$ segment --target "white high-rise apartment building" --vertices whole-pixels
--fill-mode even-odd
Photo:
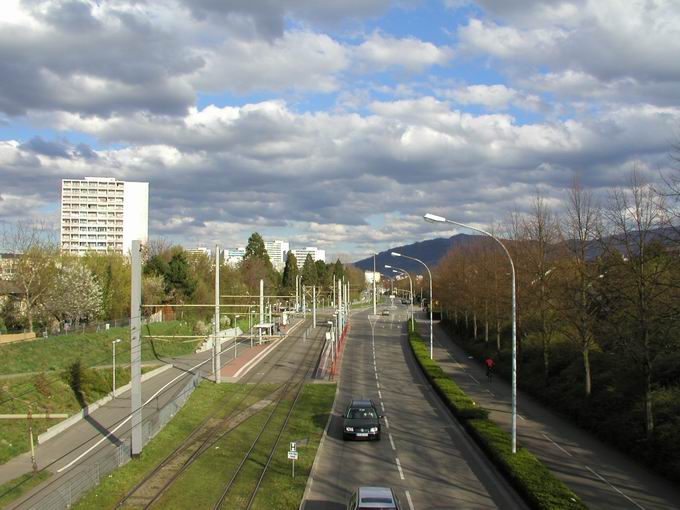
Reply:
[[[83,254],[88,251],[106,252],[111,251],[127,255],[131,248],[131,241],[138,239],[145,243],[148,239],[148,201],[149,185],[145,182],[135,182],[119,181],[114,178],[96,177],[87,177],[81,180],[71,179],[62,179],[61,218],[61,250],[72,253]]]
[[[226,264],[234,267],[238,265],[243,259],[245,255],[245,247],[238,247],[234,249],[224,249],[224,259]]]
[[[276,270],[280,271],[284,268],[287,254],[289,250],[289,243],[281,240],[275,240],[273,241],[264,241],[265,247],[273,266]]]
[[[303,249],[298,249],[292,250],[295,256],[297,261],[298,268],[302,268],[306,259],[307,254],[311,254],[314,261],[320,260],[325,262],[325,250],[320,250],[315,247],[307,247]]]

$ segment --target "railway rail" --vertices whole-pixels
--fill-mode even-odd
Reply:
[[[205,452],[244,422],[259,414],[272,404],[277,408],[290,390],[291,382],[299,376],[300,368],[310,361],[315,351],[315,342],[310,342],[303,359],[289,380],[277,386],[254,403],[248,404],[249,399],[265,382],[267,377],[294,348],[296,342],[285,342],[273,355],[269,360],[269,369],[263,372],[253,373],[243,380],[249,384],[248,390],[240,394],[231,394],[224,399],[215,411],[198,425],[177,448],[155,467],[118,502],[116,508],[151,508],[167,491]],[[233,403],[230,410],[225,416],[218,416],[223,409]],[[298,383],[301,389],[310,370],[308,370]],[[318,327],[314,335],[315,340],[325,328]],[[296,334],[296,339],[300,333],[307,336],[310,326]]]

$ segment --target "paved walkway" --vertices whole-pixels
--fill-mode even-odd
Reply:
[[[517,446],[526,447],[541,459],[553,473],[579,495],[590,508],[618,510],[625,509],[667,509],[680,508],[680,491],[670,482],[641,465],[612,447],[603,443],[592,435],[552,412],[525,394],[518,392]],[[471,398],[490,411],[490,418],[509,431],[511,426],[511,389],[509,383],[496,376],[492,383],[488,383],[482,364],[469,356],[455,344],[444,330],[436,323],[434,330],[434,357],[442,367]],[[429,323],[425,320],[418,320],[418,327],[423,339],[429,339]]]

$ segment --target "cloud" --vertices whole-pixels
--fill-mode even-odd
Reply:
[[[480,224],[497,220],[516,206],[525,207],[531,194],[540,187],[548,199],[561,200],[574,174],[582,175],[583,184],[599,190],[624,182],[627,172],[640,161],[654,179],[659,168],[668,168],[666,136],[680,119],[680,108],[646,106],[604,111],[588,119],[520,124],[509,114],[473,114],[462,112],[449,103],[431,97],[371,103],[369,114],[298,113],[283,101],[268,101],[236,107],[194,109],[180,122],[167,123],[165,118],[116,118],[66,125],[112,142],[130,135],[138,141],[134,146],[97,151],[94,159],[84,151],[68,145],[69,160],[26,151],[18,142],[0,144],[0,164],[15,196],[29,189],[57,202],[60,178],[102,175],[150,182],[152,236],[211,241],[218,231],[231,238],[249,229],[292,232],[291,237],[337,251],[337,245],[404,242],[426,234],[429,228],[415,220],[433,206],[440,212]],[[376,228],[367,219],[379,214],[390,220]],[[230,226],[241,226],[228,234]]]
[[[680,12],[675,1],[647,2],[643,0],[632,0],[624,3],[614,0],[546,2],[542,1],[503,2],[496,0],[481,0],[490,18],[473,18],[457,30],[460,43],[458,51],[467,54],[488,56],[503,63],[513,76],[526,76],[527,68],[538,78],[545,73],[552,77],[582,77],[593,84],[587,90],[597,95],[597,89],[604,89],[613,100],[627,101],[630,84],[640,100],[658,104],[668,104],[679,99],[680,63]],[[544,88],[553,83],[552,92],[561,93],[566,85],[555,79],[541,82]],[[661,100],[657,101],[657,91],[662,91]]]
[[[538,111],[547,109],[547,107],[537,95],[523,93],[502,84],[494,85],[471,85],[444,92],[445,96],[455,100],[462,105],[475,104],[484,106],[491,110],[505,110],[511,105],[524,109],[534,111]]]
[[[422,41],[413,37],[403,38],[397,38],[374,32],[369,38],[362,43],[354,50],[355,58],[365,69],[376,70],[383,70],[398,67],[413,72],[419,72],[434,65],[445,65],[453,56],[452,50],[447,47],[439,47],[429,42]]]
[[[23,150],[50,157],[67,158],[67,159],[71,157],[66,147],[63,143],[46,141],[39,136],[35,136],[27,142],[20,145],[19,148]]]
[[[280,91],[289,89],[311,91],[330,92],[339,89],[337,74],[350,66],[346,48],[326,35],[305,31],[291,31],[272,41],[260,39],[227,39],[217,51],[211,50],[203,55],[206,65],[195,73],[192,82],[199,89],[207,91],[219,91],[226,89],[242,94],[260,91]]]

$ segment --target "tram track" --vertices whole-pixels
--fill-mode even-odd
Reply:
[[[261,413],[271,405],[281,401],[292,380],[298,373],[299,368],[290,380],[279,384],[256,400],[254,396],[266,383],[266,379],[292,351],[301,335],[307,335],[310,327],[300,330],[292,340],[279,347],[269,362],[268,370],[253,373],[242,381],[249,385],[248,390],[240,394],[231,394],[222,400],[214,412],[193,429],[186,439],[119,500],[115,508],[152,508],[161,498],[204,453],[243,423]],[[311,342],[301,366],[310,361],[309,355],[315,351]],[[231,405],[231,409],[223,416],[219,416],[226,406]]]
[[[315,352],[309,348],[306,353],[305,358],[285,385],[265,422],[252,442],[249,448],[237,466],[230,480],[223,489],[220,497],[213,507],[216,510],[222,508],[230,492],[244,472],[244,468],[249,460],[252,460],[255,449],[260,446],[265,432],[276,415],[280,407],[287,398],[292,396],[292,403],[285,413],[285,418],[277,433],[274,441],[269,450],[266,463],[262,466],[262,470],[255,485],[251,491],[246,504],[246,508],[250,509],[252,505],[266,473],[278,444],[301,393],[304,387],[305,381],[314,372],[314,366],[303,370],[306,362],[312,360]],[[318,329],[316,337],[323,330]]]

